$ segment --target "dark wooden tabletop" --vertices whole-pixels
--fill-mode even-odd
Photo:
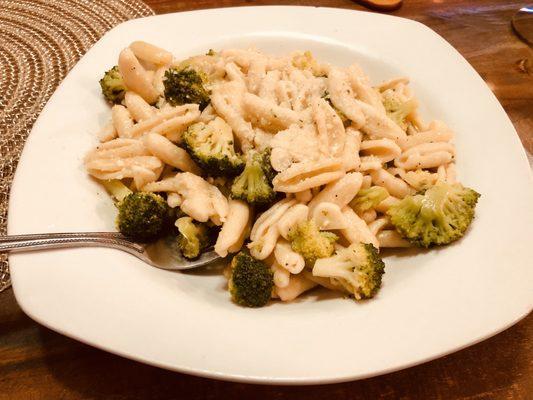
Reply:
[[[60,335],[35,323],[22,313],[10,289],[0,293],[0,399],[172,399],[176,398],[199,399],[336,399],[533,399],[533,319],[531,315],[508,330],[488,340],[449,356],[412,368],[383,376],[350,383],[310,387],[292,387],[264,386],[229,383],[193,377],[150,367],[97,350]],[[512,120],[527,150],[533,153],[533,51],[513,34],[510,21],[516,10],[529,2],[486,0],[405,0],[402,8],[391,13],[420,21],[437,31],[463,54],[493,90]],[[299,1],[202,0],[190,1],[166,0],[144,0],[158,13],[163,13],[221,6],[237,6],[267,4],[307,5],[364,9],[356,3],[348,0]]]

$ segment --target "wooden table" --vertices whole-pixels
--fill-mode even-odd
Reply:
[[[383,376],[350,383],[312,387],[275,387],[228,383],[187,376],[147,366],[97,350],[55,333],[35,323],[23,314],[14,299],[11,289],[0,294],[0,399],[76,399],[80,398],[131,399],[168,399],[172,398],[203,399],[343,399],[531,399],[533,395],[533,315],[493,338],[459,352],[423,365]],[[529,2],[486,0],[406,0],[403,8],[392,13],[422,22],[437,31],[463,54],[490,86],[510,116],[526,148],[533,153],[533,52],[513,34],[509,21],[516,10]],[[162,13],[220,6],[270,4],[316,5],[357,9],[364,9],[349,0],[297,1],[198,0],[194,1],[162,0],[144,0],[158,13]]]

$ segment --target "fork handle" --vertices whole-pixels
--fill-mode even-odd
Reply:
[[[78,233],[54,233],[6,236],[0,237],[0,252],[16,252],[38,250],[89,246],[94,247],[105,247],[119,249],[135,255],[143,254],[144,250],[143,246],[130,241],[122,235],[112,232],[82,232]]]

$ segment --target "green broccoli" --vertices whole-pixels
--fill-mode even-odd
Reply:
[[[309,220],[299,224],[290,231],[288,238],[294,251],[300,253],[303,257],[307,266],[312,267],[317,259],[331,256],[334,252],[335,248],[334,244],[338,240],[338,236],[330,232],[320,231],[313,220]]]
[[[168,225],[169,209],[168,205],[162,197],[153,193],[143,192],[136,192],[128,195],[117,203],[118,212],[117,221],[117,227],[122,234],[136,240],[144,242],[154,240],[161,236]]]
[[[234,181],[231,188],[231,198],[243,200],[252,205],[265,205],[270,203],[275,199],[276,195],[271,182],[275,174],[270,163],[270,148],[260,152],[253,150],[248,151],[246,158],[246,164],[243,171]]]
[[[313,276],[330,278],[332,284],[341,287],[349,293],[353,295],[357,300],[370,298],[374,297],[380,288],[385,265],[378,255],[378,250],[371,244],[355,243],[346,248],[340,249],[332,257],[318,259],[315,263],[312,272]]]
[[[206,224],[195,222],[189,217],[182,217],[177,220],[175,224],[178,230],[177,244],[183,256],[189,259],[196,259],[201,253],[201,252],[209,246],[209,229]]]
[[[126,89],[122,76],[119,70],[118,66],[114,66],[114,67],[107,71],[105,73],[103,77],[99,82],[101,87],[102,93],[107,101],[114,104],[120,104],[124,98],[125,93]]]
[[[269,266],[261,261],[255,259],[246,251],[241,251],[233,257],[230,267],[230,275],[228,283],[228,287],[233,301],[243,306],[250,307],[261,307],[267,304],[271,296],[273,285],[273,274]]]
[[[127,196],[132,193],[132,190],[127,187],[121,180],[115,179],[110,180],[104,180],[100,181],[104,187],[107,191],[117,203],[123,200]]]
[[[195,161],[211,176],[234,176],[242,172],[244,166],[244,162],[241,157],[237,155],[234,148],[233,135],[231,129],[220,119],[218,118],[208,124],[201,122],[191,125],[182,136],[183,146]]]
[[[434,245],[442,245],[450,243],[462,237],[474,217],[475,207],[480,194],[469,188],[463,187],[460,183],[450,184],[439,182],[422,193],[406,197],[387,211],[391,221],[400,235],[415,245],[427,248]]]
[[[164,87],[164,98],[173,106],[193,103],[198,104],[201,111],[210,103],[210,95],[208,91],[205,87],[206,81],[204,75],[191,68],[186,68],[182,69],[176,68],[170,68],[165,73],[163,81]]]
[[[383,102],[387,115],[391,119],[404,130],[408,129],[407,128],[407,116],[413,112],[417,106],[416,100],[412,99],[403,102],[392,95],[384,95]]]
[[[389,196],[388,192],[385,188],[378,186],[373,186],[367,189],[361,189],[357,194],[355,198],[351,201],[349,205],[353,208],[356,213],[360,214],[373,208]]]

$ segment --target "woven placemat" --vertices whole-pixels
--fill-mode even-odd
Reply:
[[[85,52],[107,31],[121,22],[131,19],[155,14],[150,8],[139,0],[0,0],[0,235],[6,234],[7,208],[9,189],[20,154],[29,131],[43,107],[60,82]],[[0,292],[8,287],[10,283],[7,259],[6,255],[0,255]]]

